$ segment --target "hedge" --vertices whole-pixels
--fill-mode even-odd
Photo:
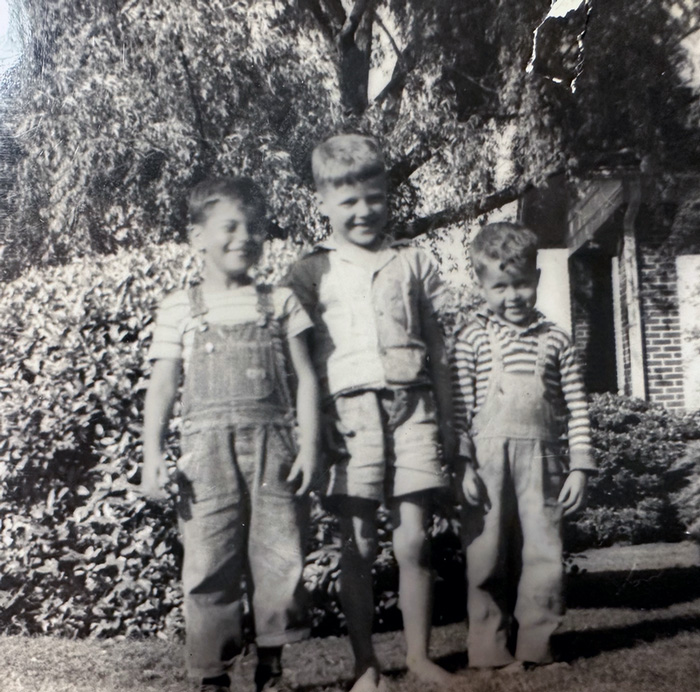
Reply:
[[[172,507],[160,508],[131,496],[129,483],[138,472],[141,407],[145,384],[143,367],[154,306],[193,266],[182,247],[172,245],[140,253],[126,253],[43,271],[31,271],[17,281],[2,286],[0,294],[0,350],[3,354],[0,375],[4,427],[0,435],[0,539],[4,547],[0,561],[0,592],[3,632],[49,632],[70,636],[156,633],[179,620],[178,551]]]
[[[132,492],[139,477],[141,411],[148,372],[144,368],[155,306],[166,292],[195,276],[197,266],[184,247],[173,244],[26,273],[20,280],[0,286],[0,398],[2,402],[0,444],[0,633],[48,633],[74,637],[169,636],[182,630],[179,566],[181,555],[173,503],[150,504]],[[684,527],[676,498],[691,467],[680,463],[686,438],[699,437],[697,420],[679,418],[654,405],[608,395],[596,398],[593,407],[594,441],[602,472],[592,484],[590,508],[571,526],[571,545],[577,548],[619,541],[666,540],[681,537]],[[316,633],[337,632],[343,623],[337,599],[340,545],[336,523],[316,505],[305,576],[312,598]],[[433,520],[434,560],[440,582],[435,607],[437,620],[455,619],[463,615],[463,599],[443,599],[444,594],[463,594],[463,563],[454,511]],[[399,625],[396,567],[390,546],[389,523],[383,516],[380,534],[380,553],[374,572],[377,600],[377,628],[390,628]],[[274,282],[296,249],[280,243],[269,248],[266,277]],[[169,439],[170,457],[177,458],[177,415]]]
[[[685,527],[673,498],[685,484],[691,469],[678,462],[684,455],[688,441],[700,438],[700,417],[674,414],[660,405],[612,394],[602,394],[591,397],[590,411],[594,452],[599,468],[598,474],[591,479],[588,507],[567,528],[568,546],[573,550],[611,545],[615,543],[637,543],[680,540],[684,535]]]

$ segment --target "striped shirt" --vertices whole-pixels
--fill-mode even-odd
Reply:
[[[150,360],[163,359],[183,359],[184,363],[188,362],[194,340],[194,334],[200,323],[192,317],[187,290],[178,290],[165,297],[158,310],[152,343],[148,355]],[[221,291],[204,292],[204,300],[207,307],[206,320],[209,324],[229,326],[258,321],[261,317],[258,308],[258,296],[254,286],[250,285]],[[280,287],[273,290],[271,296],[273,316],[281,321],[288,339],[293,337],[312,327],[312,322],[296,297],[290,289]]]
[[[504,372],[519,374],[534,374],[538,350],[538,337],[543,329],[547,330],[546,356],[544,374],[547,393],[566,421],[570,454],[570,469],[595,469],[592,451],[588,403],[582,376],[570,338],[565,332],[538,312],[534,321],[522,328],[501,319],[490,311],[478,313],[457,331],[451,354],[451,364],[456,427],[460,437],[460,452],[467,456],[471,445],[470,433],[471,421],[485,401],[492,364],[492,354],[487,324],[491,323],[501,348]]]

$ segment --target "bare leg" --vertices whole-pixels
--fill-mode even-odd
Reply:
[[[372,578],[372,566],[376,556],[376,503],[370,501],[347,498],[341,506],[340,519],[343,541],[341,560],[341,574],[340,597],[347,624],[348,631],[354,655],[357,681],[351,690],[356,692],[376,690],[380,684],[380,667],[373,647],[371,635],[374,616],[374,600]]]
[[[407,649],[407,668],[423,682],[438,685],[448,685],[454,680],[453,676],[430,660],[428,656],[432,613],[432,591],[433,577],[429,562],[429,543],[425,528],[426,512],[423,498],[418,494],[397,499],[393,505],[394,527],[393,541],[395,554],[399,565],[399,590],[400,606],[402,611]]]

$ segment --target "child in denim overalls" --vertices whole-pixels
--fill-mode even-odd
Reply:
[[[281,677],[281,645],[307,637],[302,576],[308,507],[305,495],[315,470],[317,455],[317,387],[304,338],[311,322],[290,290],[255,287],[247,273],[260,255],[265,205],[257,188],[248,179],[228,178],[202,182],[192,190],[189,201],[192,243],[204,256],[203,282],[192,289],[169,294],[160,307],[150,357],[155,362],[145,402],[143,493],[162,498],[167,475],[161,447],[183,369],[181,456],[177,464],[180,526],[184,545],[183,584],[189,673],[201,681],[201,690],[211,692],[229,691],[228,669],[242,647],[242,576],[246,579],[252,605],[258,651],[256,690],[274,689]],[[289,363],[296,374],[300,449],[296,454],[293,406],[288,381]]]
[[[483,227],[471,245],[472,264],[487,307],[460,329],[454,345],[455,413],[460,439],[459,455],[464,463],[463,489],[466,501],[463,519],[463,536],[467,559],[469,632],[468,639],[469,664],[474,667],[518,669],[551,662],[550,638],[563,616],[562,584],[563,580],[561,518],[578,510],[585,502],[588,473],[595,472],[585,391],[569,336],[535,310],[539,272],[536,265],[537,239],[533,232],[515,223],[498,223]],[[569,461],[562,455],[562,436],[568,435]]]

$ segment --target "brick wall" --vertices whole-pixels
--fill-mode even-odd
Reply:
[[[674,254],[663,244],[669,232],[659,224],[651,227],[643,221],[641,214],[638,226],[638,255],[640,278],[640,294],[644,339],[646,352],[647,398],[651,401],[661,403],[669,409],[684,409],[683,369],[680,322],[678,307],[676,266]]]
[[[596,308],[608,300],[603,289],[607,279],[600,256],[621,257],[624,216],[626,207],[623,203],[596,231],[594,236],[578,248],[570,260],[572,330],[578,353],[585,364],[587,385],[591,391],[615,391],[631,395],[632,373],[638,354],[643,358],[646,399],[679,411],[685,410],[684,381],[683,338],[678,300],[678,283],[676,257],[679,253],[700,254],[700,237],[697,232],[700,222],[700,179],[681,180],[668,201],[656,204],[652,210],[643,204],[636,218],[636,235],[642,354],[632,353],[629,331],[625,273],[628,269],[620,260],[615,288],[619,314],[615,315],[618,344],[613,341],[612,347],[621,361],[614,376],[600,368],[607,368],[606,334],[601,332],[601,324],[609,319]]]

